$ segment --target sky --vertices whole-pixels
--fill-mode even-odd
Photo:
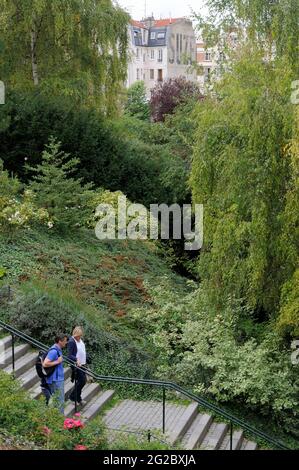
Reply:
[[[135,20],[139,20],[144,17],[145,9],[145,3],[147,16],[149,16],[153,13],[156,19],[172,17],[190,16],[192,9],[197,12],[203,13],[204,12],[203,8],[204,0],[117,0],[120,6],[124,7],[131,15]]]

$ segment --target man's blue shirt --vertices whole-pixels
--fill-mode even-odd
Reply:
[[[64,379],[64,372],[63,363],[62,363],[58,365],[57,365],[53,374],[49,377],[48,376],[46,380],[48,384],[52,384],[54,382],[63,381]],[[53,345],[46,358],[52,362],[57,360],[61,355],[62,357],[62,351],[61,349],[57,344]]]

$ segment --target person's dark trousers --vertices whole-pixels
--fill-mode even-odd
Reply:
[[[42,380],[41,383],[41,387],[42,393],[44,396],[46,401],[46,405],[48,405],[51,397],[51,393],[48,385],[45,380]]]
[[[76,390],[75,391],[76,387],[73,388],[69,398],[70,398],[71,401],[75,401],[75,398],[77,398],[77,403],[79,403],[82,401],[81,392],[85,385],[87,380],[86,377],[86,373],[81,370],[77,369],[74,374],[74,375],[77,374],[77,394],[75,394]]]

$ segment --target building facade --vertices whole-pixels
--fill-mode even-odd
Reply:
[[[191,81],[197,81],[197,74],[193,64],[196,63],[196,39],[191,20],[183,18],[156,20],[152,17],[141,21],[132,21],[129,27],[130,47],[129,54],[130,58],[128,68],[127,87],[140,80],[145,81],[148,97],[152,88],[158,83],[160,83],[167,79],[182,76]]]
[[[203,87],[213,79],[218,79],[225,68],[227,63],[228,55],[238,47],[238,36],[236,32],[232,31],[232,32],[223,36],[217,45],[213,47],[207,47],[203,40],[198,40],[196,46],[196,52],[198,71],[198,81],[201,87]]]

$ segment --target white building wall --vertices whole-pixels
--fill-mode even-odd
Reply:
[[[127,88],[139,80],[143,80],[145,84],[148,98],[150,98],[151,91],[156,84],[169,78],[174,78],[180,76],[185,76],[188,80],[197,81],[197,76],[196,71],[184,63],[178,64],[175,56],[175,62],[172,61],[173,49],[175,45],[173,41],[177,34],[182,34],[183,40],[183,52],[191,53],[192,61],[196,62],[196,41],[192,23],[184,20],[169,25],[167,29],[166,40],[166,46],[159,46],[149,47],[145,45],[148,43],[148,31],[145,27],[142,31],[142,36],[144,37],[144,45],[138,47],[134,45],[133,29],[130,25],[130,37],[129,54],[130,60],[128,65]],[[159,55],[159,50],[162,55],[162,61]],[[152,50],[154,55],[152,57]]]

